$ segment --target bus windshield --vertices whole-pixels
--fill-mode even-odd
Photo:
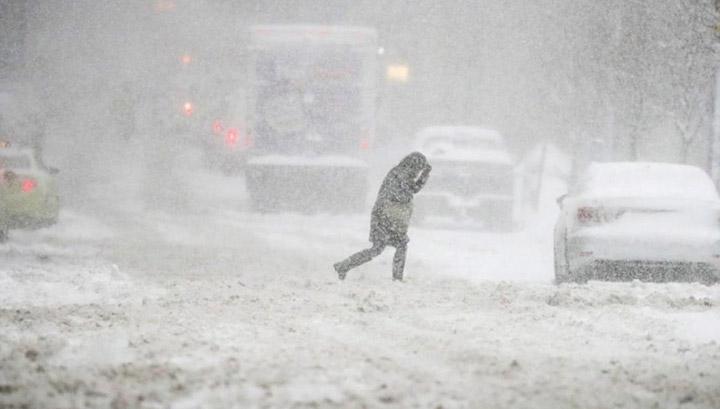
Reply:
[[[360,89],[362,85],[362,59],[359,53],[349,48],[327,46],[304,48],[281,47],[258,51],[256,59],[255,74],[258,95],[256,105],[257,116],[273,134],[314,134],[319,137],[333,139],[339,138],[359,128],[361,112]]]

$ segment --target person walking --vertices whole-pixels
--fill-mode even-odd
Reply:
[[[423,154],[419,152],[413,152],[402,159],[400,163],[388,172],[379,190],[377,198],[371,214],[371,224],[369,240],[373,246],[356,253],[342,261],[334,264],[334,268],[340,280],[344,280],[348,271],[369,261],[383,252],[388,245],[396,248],[393,263],[393,280],[402,280],[409,238],[407,234],[409,223],[413,209],[413,196],[421,190],[427,181],[432,168]]]

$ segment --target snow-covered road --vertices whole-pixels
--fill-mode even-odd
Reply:
[[[132,408],[374,407],[469,408],[720,408],[720,288],[691,284],[593,283],[553,286],[549,232],[543,227],[505,235],[431,228],[413,230],[405,284],[390,281],[391,250],[338,283],[330,267],[333,262],[366,244],[367,217],[257,215],[223,208],[177,215],[153,213],[131,218],[119,213],[93,217],[65,211],[62,223],[46,231],[15,234],[11,243],[0,247],[0,407],[59,408],[93,407]]]

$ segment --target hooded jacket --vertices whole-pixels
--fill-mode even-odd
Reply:
[[[407,232],[413,209],[412,201],[414,194],[419,192],[427,181],[431,168],[425,156],[417,151],[405,156],[399,164],[389,171],[380,188],[372,211],[370,235],[369,240],[374,243],[378,242],[396,246],[408,243]]]

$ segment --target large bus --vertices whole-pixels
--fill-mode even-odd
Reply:
[[[249,39],[246,135],[250,147],[247,151],[246,180],[251,202],[257,210],[274,211],[279,209],[302,211],[332,210],[345,211],[362,209],[365,204],[368,171],[367,156],[373,144],[375,124],[377,34],[374,29],[359,27],[325,26],[270,25],[250,27]]]

